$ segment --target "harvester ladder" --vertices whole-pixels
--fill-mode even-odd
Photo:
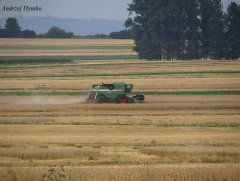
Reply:
[[[97,90],[95,96],[95,100],[96,100],[100,86],[99,84],[97,87]]]

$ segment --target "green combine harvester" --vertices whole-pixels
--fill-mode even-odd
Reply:
[[[102,83],[98,85],[93,85],[90,90],[88,99],[89,101],[93,101],[99,103],[143,103],[144,101],[144,95],[140,94],[137,94],[134,96],[129,95],[131,94],[133,88],[133,84],[119,83],[117,83],[107,84]]]

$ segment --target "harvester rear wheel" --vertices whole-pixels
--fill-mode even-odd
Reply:
[[[101,104],[104,104],[109,103],[109,102],[105,96],[101,95],[100,94],[97,98],[97,102]]]
[[[98,102],[101,104],[105,104],[109,102],[108,101],[104,99],[102,99]]]

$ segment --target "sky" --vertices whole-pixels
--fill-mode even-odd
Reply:
[[[120,20],[126,20],[128,16],[128,12],[127,9],[128,5],[133,0],[0,0],[0,17],[20,16],[18,15],[27,16],[47,16],[63,18],[89,19],[97,19]],[[240,4],[240,0],[222,0],[225,7],[229,2],[234,1]],[[42,8],[41,10],[29,11],[29,7],[35,7]],[[16,11],[10,10],[6,10],[6,7],[15,7]],[[23,9],[26,5],[25,10]]]

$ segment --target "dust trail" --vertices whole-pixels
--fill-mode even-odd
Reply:
[[[87,98],[86,96],[29,96],[25,97],[18,97],[18,99],[13,102],[14,104],[21,105],[52,105],[69,104],[77,104],[85,102]]]

